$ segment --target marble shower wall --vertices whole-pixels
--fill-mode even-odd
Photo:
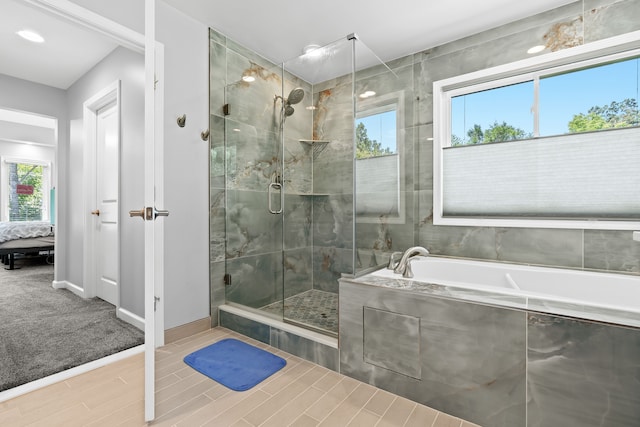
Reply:
[[[399,215],[382,212],[378,214],[356,215],[357,269],[360,270],[385,263],[390,252],[403,250],[414,245],[415,237],[416,206],[414,199],[414,190],[416,175],[416,134],[414,125],[415,119],[414,67],[410,57],[395,61],[391,64],[392,72],[383,65],[360,71],[356,75],[356,95],[373,90],[376,94],[375,98],[386,98],[397,100],[400,104],[396,112],[397,125],[399,130],[397,134],[397,143],[400,167],[399,205],[403,207]],[[357,102],[356,110],[360,113],[367,109],[365,102]],[[360,198],[377,197],[381,195],[359,193]]]
[[[314,86],[289,73],[279,65],[273,64],[215,31],[210,29],[210,141],[211,147],[210,172],[211,302],[212,318],[217,319],[217,306],[229,301],[256,308],[313,288],[337,293],[340,274],[353,272],[352,250],[353,246],[353,119],[343,111],[351,111],[351,76],[343,77]],[[278,158],[282,160],[282,178],[285,190],[283,215],[273,215],[267,212],[268,186],[280,169]],[[284,92],[285,99],[293,88],[303,88],[305,95],[301,103],[293,105],[295,112],[282,121],[280,113],[283,100],[276,96]],[[311,145],[303,141],[312,139],[329,140],[331,144]],[[231,285],[225,288],[222,279],[225,273],[225,269],[232,277]],[[275,193],[270,199],[276,209],[280,206],[280,199]],[[253,82],[246,82],[242,77],[253,77]],[[283,153],[280,144],[281,136],[284,140]]]
[[[313,159],[313,212],[314,288],[333,293],[338,293],[338,280],[342,273],[353,274],[353,134],[354,130],[352,98],[352,76],[348,75],[317,84],[313,86],[314,114],[312,126],[312,138],[321,142],[315,143]]]
[[[311,288],[313,274],[311,228],[312,210],[311,187],[311,153],[299,140],[311,136],[311,112],[303,107],[312,103],[311,86],[289,74],[282,83],[282,67],[266,60],[215,31],[210,29],[210,138],[211,150],[210,168],[211,304],[212,318],[217,321],[217,306],[230,301],[257,308],[281,299],[283,295],[282,281],[285,280],[285,297]],[[288,191],[284,199],[284,222],[289,225],[283,230],[283,215],[271,215],[267,210],[268,186],[281,167],[284,169],[285,185]],[[284,151],[280,148],[282,100],[275,96],[301,86],[305,92],[305,101],[297,106],[295,114],[287,118]],[[226,271],[232,275],[232,284],[225,289],[223,278]],[[275,209],[280,207],[280,198],[274,195],[271,200]],[[251,83],[241,77],[254,77]],[[282,158],[283,165],[279,165],[278,158]]]
[[[432,219],[433,174],[432,161],[433,113],[432,86],[434,81],[524,59],[530,56],[526,52],[529,47],[541,44],[547,47],[546,52],[559,50],[640,29],[640,10],[637,0],[583,0],[462,39],[399,59],[389,64],[399,78],[372,70],[358,73],[358,86],[382,93],[398,85],[405,93],[404,147],[407,153],[403,166],[407,185],[403,194],[407,207],[404,222],[391,222],[383,216],[376,222],[363,223],[356,218],[356,244],[361,268],[386,262],[390,252],[416,245],[427,247],[433,254],[459,257],[640,274],[640,244],[633,241],[631,231],[434,226]]]

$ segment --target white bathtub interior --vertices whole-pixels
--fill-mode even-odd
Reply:
[[[411,267],[414,275],[413,279],[405,279],[391,270],[384,268],[371,273],[371,277],[408,280],[415,284],[411,288],[423,288],[422,284],[439,285],[447,289],[447,294],[451,296],[458,295],[468,300],[474,294],[480,303],[489,303],[571,316],[635,326],[640,326],[640,277],[629,274],[616,274],[504,263],[458,259],[433,256],[416,256],[411,261]]]

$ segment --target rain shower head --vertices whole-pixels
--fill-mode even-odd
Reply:
[[[293,105],[298,103],[301,102],[304,97],[304,91],[303,89],[298,87],[298,88],[293,89],[289,94],[289,95],[286,99],[286,103],[289,105]]]

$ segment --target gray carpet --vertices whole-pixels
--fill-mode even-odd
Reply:
[[[47,265],[42,259],[20,261],[21,270],[6,271],[0,266],[0,391],[8,389],[103,357],[144,343],[144,333],[128,323],[116,318],[114,306],[100,299],[84,299],[64,289],[53,289],[51,285],[53,278],[53,265]]]

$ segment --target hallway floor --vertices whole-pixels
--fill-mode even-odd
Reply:
[[[149,425],[158,426],[301,426],[367,426],[478,427],[472,424],[350,378],[222,328],[215,328],[157,349],[156,384],[156,420]],[[141,354],[10,400],[0,404],[0,426],[144,426],[143,416],[143,355]],[[232,391],[200,374],[183,363],[184,356],[211,343],[227,337],[233,337],[273,352],[287,359],[287,366],[255,387],[245,392]]]

